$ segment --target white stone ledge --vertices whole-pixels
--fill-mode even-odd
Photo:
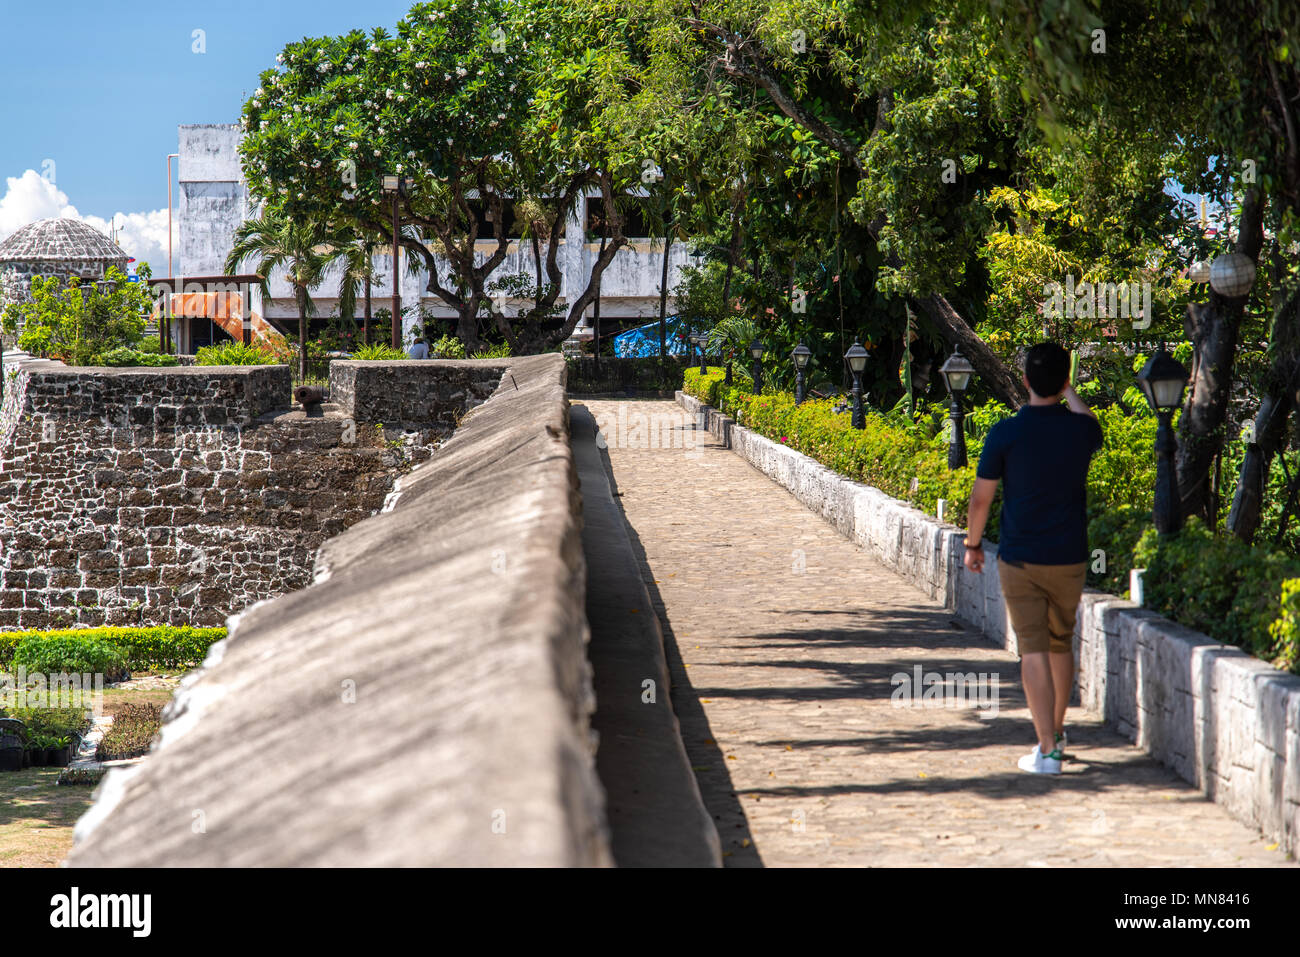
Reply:
[[[1246,653],[1115,596],[1090,589],[1083,594],[1076,623],[1077,686],[1081,707],[1100,713],[1110,725],[1246,823],[1256,827],[1294,856],[1300,849],[1300,677],[1280,671]],[[1005,610],[997,575],[997,545],[986,540],[984,574],[976,575],[964,568],[963,532],[876,489],[841,476],[808,457],[745,428],[692,396],[679,391],[676,398],[710,433],[798,498],[861,548],[1003,648],[1016,651],[1016,639]]]

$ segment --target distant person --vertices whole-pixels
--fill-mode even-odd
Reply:
[[[1039,743],[1018,762],[1019,768],[1031,773],[1059,774],[1067,741],[1064,723],[1073,681],[1073,630],[1088,566],[1086,511],[1087,475],[1091,457],[1103,444],[1103,435],[1095,415],[1068,384],[1069,354],[1056,343],[1041,343],[1028,350],[1023,380],[1032,398],[1015,415],[995,424],[985,440],[969,505],[965,566],[975,572],[983,572],[982,536],[999,480],[1004,484],[998,554],[1000,584],[1021,657],[1023,684]]]
[[[416,337],[407,354],[410,359],[428,359],[430,356],[428,346],[424,336],[423,332],[418,332]]]

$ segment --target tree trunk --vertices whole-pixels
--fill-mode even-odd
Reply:
[[[665,239],[664,254],[661,277],[659,312],[659,351],[661,364],[666,363],[666,314],[667,282],[669,266],[669,255],[672,243],[673,233],[671,225],[665,223]]]
[[[1184,326],[1194,345],[1194,359],[1189,391],[1179,424],[1179,447],[1176,462],[1179,491],[1184,515],[1200,515],[1211,528],[1218,517],[1211,514],[1214,497],[1211,493],[1210,472],[1225,442],[1224,430],[1240,326],[1247,299],[1227,299],[1211,291],[1209,304],[1190,304]],[[1262,245],[1262,200],[1257,189],[1251,188],[1245,195],[1235,250],[1257,261]]]
[[[1014,410],[1029,401],[1024,385],[1001,360],[961,318],[945,297],[938,295],[931,296],[908,300],[914,310],[924,313],[943,335],[946,340],[960,346],[963,354],[969,360],[984,384],[996,398]]]
[[[369,345],[369,327],[372,316],[371,314],[372,304],[372,290],[371,277],[368,270],[364,279],[365,310],[363,320],[363,343]]]
[[[1288,300],[1275,315],[1269,346],[1276,353],[1265,379],[1266,392],[1253,423],[1253,441],[1249,442],[1239,472],[1238,481],[1226,527],[1242,541],[1249,543],[1253,541],[1261,520],[1263,498],[1272,459],[1286,441],[1289,415],[1294,405],[1297,363],[1300,358],[1300,330],[1296,330],[1300,301],[1300,294]]]
[[[299,312],[300,358],[300,383],[305,383],[307,376],[307,325],[306,292],[302,287],[296,287]]]

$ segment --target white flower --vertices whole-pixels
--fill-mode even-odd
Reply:
[[[259,129],[266,129],[268,126],[268,121],[262,120],[259,125]]]
[[[370,52],[375,53],[379,52],[380,49],[378,45],[372,44],[369,48]]]
[[[381,155],[381,151],[379,149],[375,149],[373,152],[374,157],[375,156],[379,156]]]
[[[413,149],[406,154],[408,158],[413,158],[417,155]]]
[[[392,88],[388,88],[385,92],[387,98],[392,99],[394,95],[394,91]]]
[[[468,71],[463,67],[456,67],[456,73],[458,77],[462,77],[466,76]]]
[[[368,108],[372,106],[373,105],[371,100],[367,98],[364,102],[364,105]]]
[[[349,148],[352,149],[356,150],[358,145],[355,141],[351,141],[350,143],[349,141]]]

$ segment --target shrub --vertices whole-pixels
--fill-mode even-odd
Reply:
[[[217,344],[202,347],[197,351],[195,364],[201,366],[238,366],[278,364],[279,360],[267,351],[256,346],[234,341],[225,341]]]
[[[376,343],[361,346],[352,354],[351,358],[360,361],[385,361],[402,360],[409,357],[402,350],[393,348],[391,345]]]
[[[1269,632],[1275,654],[1274,665],[1300,673],[1300,578],[1290,578],[1282,581],[1279,617],[1269,625]]]
[[[466,352],[464,344],[455,336],[444,335],[434,343],[430,351],[430,357],[444,359],[466,359]]]
[[[113,284],[111,289],[74,277],[66,283],[58,277],[33,277],[27,300],[6,306],[0,316],[0,324],[6,332],[14,333],[20,325],[19,346],[35,355],[56,358],[74,366],[92,365],[96,356],[119,347],[131,348],[142,336],[148,315],[153,306],[147,281],[133,283],[117,266],[110,266],[105,277]],[[147,264],[142,264],[140,274],[142,281],[151,277]]]
[[[123,347],[119,347],[102,353],[93,360],[96,364],[109,367],[166,367],[178,365],[178,361],[174,356]]]
[[[39,708],[26,708],[0,709],[0,717],[13,717],[25,723],[25,732],[29,740],[34,734],[46,735],[60,739],[83,735],[93,724],[92,719],[87,718],[87,708],[60,708],[43,707]]]
[[[1300,561],[1245,543],[1230,534],[1215,534],[1193,515],[1178,535],[1162,537],[1149,527],[1139,540],[1133,559],[1147,568],[1144,577],[1144,604],[1166,616],[1281,666],[1295,669],[1294,644],[1288,632],[1288,610],[1283,601],[1284,582],[1300,577]]]
[[[156,704],[126,704],[114,715],[114,719],[101,740],[96,753],[96,758],[101,761],[131,758],[147,753],[161,725],[161,710]]]
[[[697,368],[686,369],[684,390],[732,415],[744,426],[803,453],[834,470],[934,514],[940,497],[947,501],[946,520],[963,524],[981,443],[968,440],[969,466],[955,471],[947,467],[947,445],[942,433],[932,436],[924,425],[912,423],[905,425],[873,409],[866,413],[866,429],[852,429],[849,414],[833,412],[833,400],[808,399],[797,407],[791,395],[771,392],[756,397],[744,387],[724,386],[724,370],[711,370],[702,376]],[[989,538],[996,536],[997,508],[990,516]]]
[[[28,673],[80,673],[103,674],[106,680],[116,680],[127,672],[127,657],[120,648],[96,637],[64,633],[52,636],[36,634],[28,635],[18,643],[13,656],[14,668],[25,667]]]
[[[150,668],[189,669],[200,665],[212,644],[226,636],[225,628],[194,628],[185,626],[115,627],[40,632],[22,631],[0,633],[0,667],[6,667],[15,661],[16,648],[29,639],[47,640],[69,638],[102,642],[120,651],[125,657],[127,668],[139,670]]]
[[[480,350],[474,353],[470,358],[477,359],[505,358],[511,356],[511,350],[508,343],[500,343]]]

